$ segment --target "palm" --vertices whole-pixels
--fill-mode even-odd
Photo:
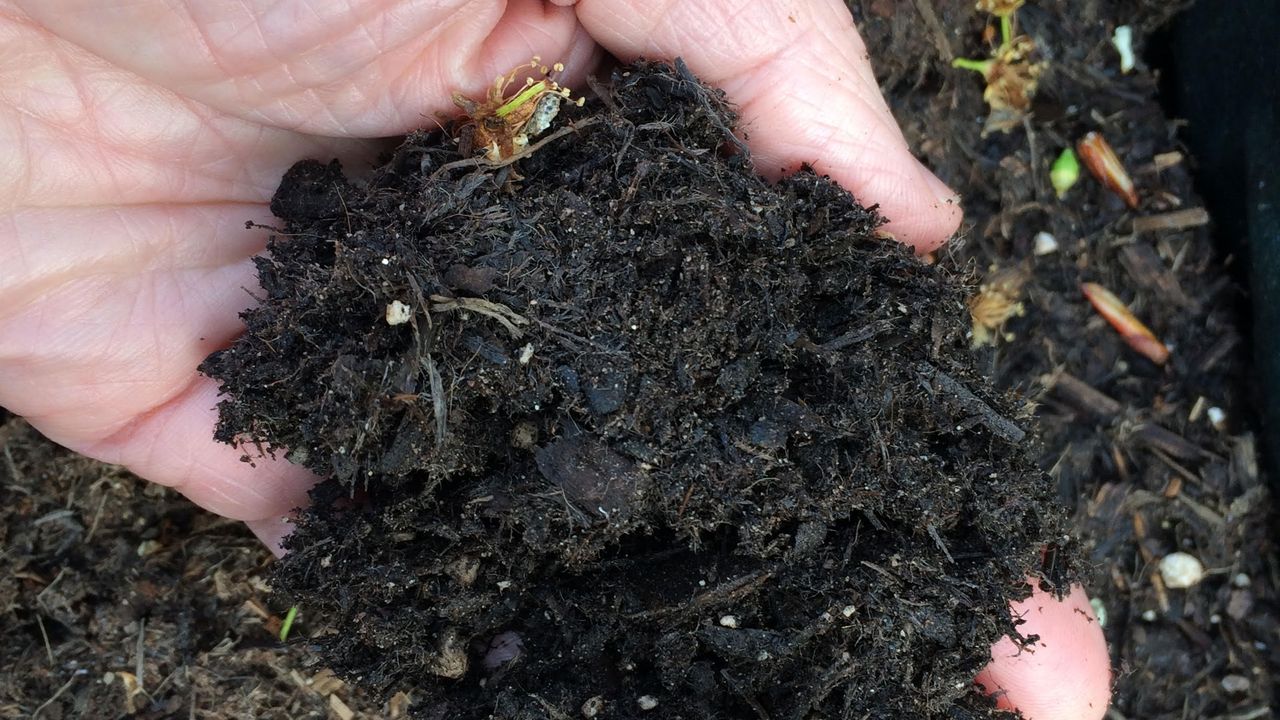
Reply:
[[[402,132],[440,109],[449,87],[474,85],[492,73],[486,66],[453,77],[429,59],[438,54],[452,56],[466,69],[481,52],[497,63],[532,54],[522,29],[539,20],[510,13],[493,34],[451,35],[448,43],[432,34],[452,8],[405,14],[373,6],[332,18],[266,16],[254,27],[200,15],[206,4],[192,2],[189,14],[159,9],[86,14],[33,2],[28,19],[1,19],[10,46],[39,68],[24,67],[30,81],[10,85],[3,122],[26,140],[5,182],[15,207],[4,251],[4,315],[0,322],[5,402],[55,439],[86,454],[128,465],[143,475],[177,487],[199,503],[227,516],[252,521],[283,514],[304,501],[305,478],[283,466],[244,483],[252,469],[239,462],[240,453],[209,441],[213,387],[193,372],[199,361],[240,332],[237,312],[249,304],[254,283],[248,258],[262,248],[263,233],[245,229],[246,220],[270,221],[264,206],[284,168],[302,156],[362,156],[366,143],[320,136],[374,137]],[[577,25],[570,10],[546,23],[553,52],[564,53]],[[493,14],[498,2],[470,11]],[[206,40],[208,54],[191,51]],[[379,26],[398,32],[378,36]]]
[[[946,190],[913,160],[879,95],[848,13],[837,0],[815,0],[794,5],[585,0],[577,8],[553,7],[538,0],[442,0],[432,3],[359,0],[331,4],[309,0],[111,4],[90,0],[0,0],[0,195],[7,203],[0,217],[0,403],[27,418],[50,437],[85,454],[126,465],[142,476],[175,487],[208,509],[249,522],[268,541],[279,539],[279,516],[304,503],[311,477],[280,461],[240,462],[241,451],[211,442],[216,390],[194,368],[208,353],[226,345],[241,329],[237,313],[252,303],[252,255],[262,250],[263,232],[245,229],[245,221],[271,222],[266,204],[282,172],[298,158],[339,156],[355,166],[372,158],[375,139],[431,123],[455,89],[477,95],[496,75],[537,55],[568,65],[570,82],[586,73],[605,49],[624,58],[685,56],[694,71],[720,85],[739,103],[757,164],[767,174],[812,163],[868,202],[879,202],[899,238],[925,249],[941,243],[960,221]]]

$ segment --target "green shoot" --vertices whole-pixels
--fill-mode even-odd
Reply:
[[[513,98],[502,105],[494,112],[497,117],[504,117],[523,105],[541,93],[548,89],[547,82],[543,80],[527,86]]]
[[[298,614],[299,607],[294,604],[288,611],[282,623],[279,633],[279,638],[281,642],[286,642],[291,629]]]
[[[994,60],[977,60],[966,58],[955,58],[952,63],[952,67],[974,71],[982,74],[986,76],[994,64]]]
[[[1053,163],[1050,170],[1050,177],[1051,183],[1059,199],[1077,182],[1080,176],[1080,164],[1075,152],[1071,147],[1066,147]]]
[[[1007,46],[1010,42],[1012,38],[1012,15],[1000,15],[1001,43],[1001,47]]]

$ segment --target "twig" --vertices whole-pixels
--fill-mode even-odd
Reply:
[[[31,716],[31,720],[36,720],[42,711],[54,702],[75,682],[77,676],[73,675],[54,695],[47,700],[34,711]]]
[[[515,339],[522,337],[523,333],[517,326],[529,325],[530,320],[515,312],[505,305],[478,298],[461,297],[453,298],[437,295],[429,296],[433,303],[432,310],[438,312],[443,312],[455,310],[467,310],[490,317],[498,321],[509,333]]]
[[[960,408],[976,416],[996,436],[1012,444],[1017,444],[1025,438],[1025,432],[1013,422],[998,413],[961,383],[943,371],[926,362],[919,365],[918,370],[928,390],[940,390],[950,396]]]
[[[144,617],[139,619],[139,627],[138,636],[135,647],[135,674],[138,684],[138,690],[145,694],[144,683],[144,678],[145,666],[144,661],[145,639],[145,625],[146,619]]]
[[[954,564],[955,562],[936,527],[931,523],[926,526],[927,531],[932,538],[950,562]]]
[[[593,116],[561,128],[535,143],[526,147],[522,152],[513,155],[497,162],[492,162],[481,156],[463,159],[444,164],[431,174],[431,180],[435,179],[444,172],[455,169],[481,166],[487,169],[497,169],[509,165],[530,155],[551,142],[570,134],[595,124],[602,119],[598,116]]]
[[[435,423],[435,433],[437,446],[443,445],[446,435],[447,409],[445,402],[442,378],[430,353],[424,357],[423,363],[428,374],[431,389]]]
[[[49,662],[51,667],[55,666],[56,662],[42,617],[39,612],[36,612],[37,623],[41,633]]]

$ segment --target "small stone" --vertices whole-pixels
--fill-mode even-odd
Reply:
[[[1183,589],[1192,587],[1200,582],[1204,575],[1204,568],[1202,564],[1196,557],[1184,552],[1174,552],[1164,557],[1159,564],[1159,570],[1167,588]]]
[[[535,347],[531,343],[525,345],[521,350],[518,361],[521,365],[526,365],[533,358]]]
[[[1047,232],[1042,231],[1035,235],[1033,241],[1033,251],[1035,256],[1045,256],[1057,252],[1059,246],[1055,236]]]
[[[1120,57],[1120,68],[1123,75],[1132,71],[1136,65],[1136,57],[1133,47],[1133,31],[1130,25],[1120,25],[1113,31],[1112,42]]]
[[[581,713],[583,717],[589,719],[597,717],[603,711],[605,706],[605,702],[602,696],[597,695],[590,698],[584,702],[581,708]]]
[[[1250,586],[1252,581],[1249,575],[1245,573],[1239,573],[1232,577],[1232,584],[1238,588],[1245,588]]]
[[[145,540],[139,544],[136,550],[138,557],[145,557],[157,551],[162,547],[162,543],[156,540]]]
[[[1226,422],[1227,416],[1225,411],[1217,406],[1208,408],[1206,415],[1211,425],[1218,431],[1224,431],[1226,428]]]
[[[848,605],[842,608],[841,613],[845,618],[851,618],[856,612],[856,606],[852,605]]]
[[[1144,611],[1141,615],[1142,619],[1147,622],[1154,622],[1157,618],[1157,614],[1154,609],[1149,609]]]
[[[732,615],[725,615],[719,618],[719,624],[724,627],[733,629],[739,627],[738,619]]]
[[[1237,621],[1244,619],[1248,616],[1254,603],[1252,593],[1246,589],[1239,589],[1231,591],[1226,609],[1228,616]]]
[[[645,695],[638,698],[637,703],[639,707],[642,711],[650,711],[654,709],[660,704],[656,697],[649,695]]]
[[[1247,692],[1251,686],[1250,680],[1246,677],[1240,675],[1232,674],[1223,677],[1221,681],[1221,686],[1226,692],[1234,694],[1241,694]]]
[[[1105,605],[1100,599],[1095,597],[1090,599],[1090,604],[1098,621],[1100,627],[1106,627],[1108,617]]]
[[[408,322],[412,316],[412,308],[399,300],[395,300],[386,306],[385,319],[388,325],[395,326]]]

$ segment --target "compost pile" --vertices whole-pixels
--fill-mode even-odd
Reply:
[[[330,478],[315,490],[273,583],[324,631],[311,638],[324,664],[377,690],[416,687],[418,716],[433,718],[635,718],[982,717],[997,714],[971,684],[995,639],[1015,630],[1006,603],[1027,594],[1030,571],[1062,587],[1061,521],[1022,427],[1025,409],[980,378],[968,359],[964,287],[874,232],[882,220],[830,181],[805,171],[773,186],[755,176],[721,94],[700,85],[683,67],[643,64],[616,73],[582,108],[566,108],[546,143],[505,166],[464,158],[444,133],[412,135],[368,181],[351,182],[336,163],[301,162],[288,172],[271,205],[283,222],[257,264],[264,295],[237,344],[209,358],[201,369],[222,383],[219,439],[290,452],[290,458]]]

